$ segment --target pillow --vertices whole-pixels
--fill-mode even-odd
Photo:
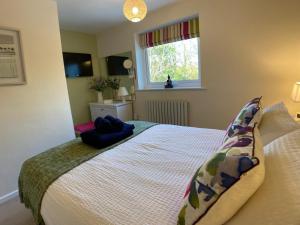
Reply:
[[[262,137],[262,141],[264,145],[266,145],[270,143],[276,139],[290,132],[300,128],[300,125],[292,118],[283,102],[280,102],[280,103],[273,105],[269,107],[264,110],[261,123],[259,128]]]
[[[94,122],[90,121],[90,122],[83,124],[79,124],[74,126],[74,127],[76,134],[81,134],[81,133],[95,129]]]
[[[260,123],[261,119],[261,99],[262,97],[258,98],[255,98],[245,105],[242,109],[237,116],[229,126],[227,130],[223,143],[224,142],[230,137],[234,136],[238,130],[242,127],[252,126],[257,123],[258,124]]]
[[[264,147],[266,174],[264,182],[254,195],[249,200],[225,225],[300,225],[300,178],[299,174],[300,162],[300,129],[298,129],[273,141],[273,142]]]
[[[217,153],[216,153],[198,169],[186,191],[183,204],[178,217],[178,225],[190,225],[194,224],[201,225],[221,225],[228,221],[254,193],[263,182],[265,173],[263,147],[262,146],[258,129],[254,127],[248,127],[249,132],[244,132],[229,139],[222,145]]]

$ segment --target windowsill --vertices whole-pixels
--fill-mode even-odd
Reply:
[[[140,92],[157,91],[203,91],[207,90],[207,88],[201,87],[176,87],[174,88],[152,88],[140,89],[136,90],[136,92]]]

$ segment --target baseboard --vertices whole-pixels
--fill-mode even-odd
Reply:
[[[0,205],[18,196],[18,190],[16,190],[12,192],[0,197]]]

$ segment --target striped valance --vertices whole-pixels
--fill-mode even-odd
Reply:
[[[199,25],[199,18],[193,18],[195,19],[190,19],[179,23],[168,26],[149,32],[141,34],[139,38],[140,38],[140,44],[141,48],[147,48],[160,45],[178,41],[183,40],[194,38],[200,36]]]

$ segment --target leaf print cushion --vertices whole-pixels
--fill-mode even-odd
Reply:
[[[255,123],[259,124],[261,120],[262,116],[261,107],[261,99],[263,98],[259,97],[261,98],[255,98],[245,105],[234,120],[229,126],[227,130],[226,134],[224,138],[224,142],[230,137],[231,137],[239,133],[244,131],[242,130],[249,126],[253,126]]]
[[[228,139],[213,156],[200,167],[196,172],[186,190],[182,206],[178,216],[178,225],[190,225],[194,224],[201,225],[222,225],[235,214],[242,205],[251,197],[261,184],[264,178],[264,162],[262,146],[258,129],[254,126],[252,127],[247,127],[240,134]]]

